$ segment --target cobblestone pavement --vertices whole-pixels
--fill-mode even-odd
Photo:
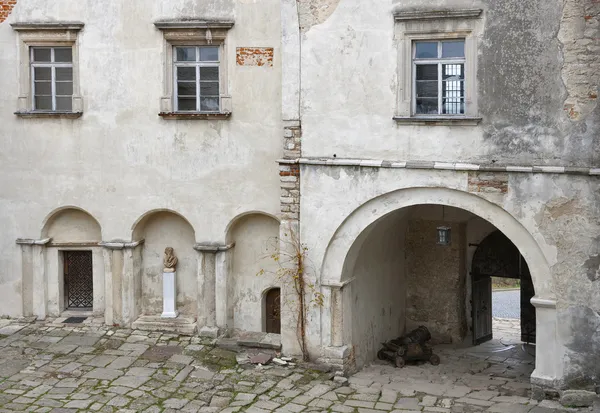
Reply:
[[[494,317],[520,319],[520,290],[497,291],[492,291],[492,311]]]
[[[0,319],[0,412],[30,411],[41,412],[222,412],[277,413],[324,412],[347,413],[470,412],[548,413],[560,411],[559,403],[552,401],[537,402],[529,398],[528,374],[532,371],[532,357],[518,348],[497,341],[475,348],[450,349],[440,345],[434,351],[443,358],[439,367],[426,364],[398,369],[380,362],[364,369],[348,379],[301,365],[293,367],[237,365],[235,353],[212,346],[210,342],[194,337],[105,327],[99,323],[64,325],[49,321],[42,323],[4,322]]]

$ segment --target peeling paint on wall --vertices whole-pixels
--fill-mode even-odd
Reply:
[[[598,101],[598,87],[600,83],[600,46],[597,42],[600,38],[600,2],[596,0],[565,0],[559,33],[558,37],[562,44],[564,63],[562,70],[562,76],[568,95],[564,103],[564,109],[571,120],[583,120],[596,108]]]
[[[0,23],[4,22],[7,19],[17,2],[17,0],[0,0]]]
[[[238,66],[262,66],[273,67],[274,48],[254,47],[238,47],[236,51],[236,60]]]
[[[298,0],[299,17],[300,29],[303,31],[308,31],[312,26],[320,24],[324,22],[330,17],[337,7],[340,1],[341,0]]]

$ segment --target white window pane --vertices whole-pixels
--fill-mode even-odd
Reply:
[[[191,96],[195,97],[196,95],[196,83],[194,82],[178,82],[177,85],[177,95],[180,96]]]
[[[51,49],[49,48],[33,48],[33,58],[34,62],[50,62],[51,60]]]
[[[56,80],[59,81],[72,81],[73,79],[73,72],[72,68],[68,67],[69,68],[56,68],[55,70]]]
[[[194,97],[178,97],[177,101],[178,103],[178,110],[181,111],[196,111],[196,98]]]
[[[194,47],[177,47],[176,50],[176,60],[179,61],[196,61],[196,48]]]
[[[56,95],[69,96],[73,95],[73,83],[71,82],[57,82],[56,85]]]
[[[37,67],[35,68],[34,69],[34,79],[37,80],[51,80],[51,68],[47,67]]]
[[[70,48],[55,48],[55,58],[54,62],[72,62],[72,49]]]
[[[200,79],[203,81],[211,81],[209,80],[218,81],[219,79],[219,68],[217,67],[200,67]]]
[[[419,59],[432,58],[438,58],[438,42],[415,42],[415,48],[416,50],[415,54],[415,58]]]
[[[219,52],[218,54],[219,48],[217,47],[201,47],[200,50],[200,61],[218,61],[219,59]]]
[[[177,78],[178,80],[182,80],[195,81],[196,77],[196,68],[194,67],[178,67],[177,70]]]
[[[52,93],[51,82],[35,82],[34,85],[34,94],[37,95],[50,95],[51,97]]]
[[[423,80],[433,80],[438,81],[438,64],[429,64],[427,65],[416,65],[416,81]]]
[[[72,109],[72,98],[70,97],[56,97],[56,110],[61,111],[71,111]]]
[[[464,57],[464,41],[463,40],[459,41],[452,41],[442,42],[442,58],[459,58]]]
[[[201,106],[200,109],[202,111],[211,112],[215,112],[219,111],[219,98],[217,97],[212,97],[208,98],[201,98],[201,103],[200,101]]]
[[[433,99],[421,98],[416,98],[416,114],[438,114],[438,102],[437,98]]]
[[[35,109],[38,110],[52,110],[52,97],[50,96],[36,96],[35,99]]]
[[[201,96],[218,96],[219,94],[219,86],[218,82],[201,82],[200,87],[200,92]]]

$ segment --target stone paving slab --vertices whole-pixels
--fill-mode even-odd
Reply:
[[[375,363],[347,379],[300,364],[295,367],[237,365],[235,352],[214,347],[215,340],[191,336],[107,327],[96,321],[77,326],[57,324],[52,320],[38,323],[0,323],[0,329],[10,333],[0,338],[0,413],[21,411],[46,412],[103,412],[302,413],[319,412],[352,413],[406,413],[410,412],[463,413],[478,412],[501,413],[544,413],[600,411],[600,406],[565,410],[558,402],[546,400],[539,403],[531,399],[528,376],[533,366],[517,347],[510,347],[500,356],[478,351],[475,356],[471,350],[436,348],[443,362],[438,366],[425,364],[397,369],[387,364]]]

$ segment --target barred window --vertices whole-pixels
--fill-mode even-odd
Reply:
[[[73,85],[73,53],[71,47],[30,47],[30,53],[33,107],[33,111],[45,111],[68,112],[72,111]]]
[[[465,115],[465,42],[463,38],[454,40],[432,41],[413,41],[413,79],[414,83],[413,104],[413,114],[418,115]]]
[[[174,52],[174,71],[175,111],[186,112],[220,112],[220,106],[220,48],[213,46],[176,46]]]

